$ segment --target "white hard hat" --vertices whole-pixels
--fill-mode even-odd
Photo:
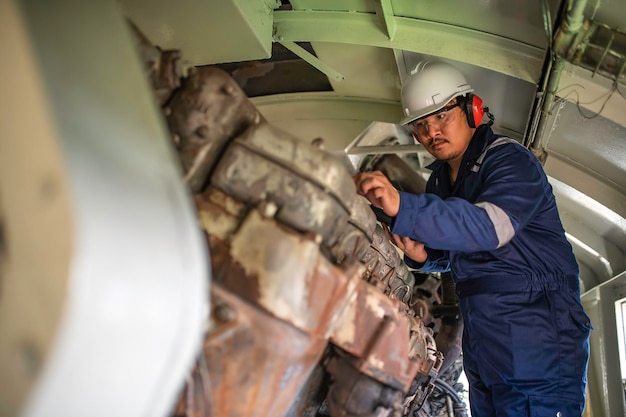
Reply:
[[[419,62],[403,84],[401,92],[401,99],[404,117],[399,124],[405,125],[417,119],[437,111],[442,108],[455,97],[467,94],[473,91],[463,74],[454,66],[446,62],[434,60],[427,60]]]

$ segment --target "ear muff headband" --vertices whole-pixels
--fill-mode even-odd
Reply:
[[[478,96],[471,93],[468,93],[463,100],[464,104],[464,110],[466,114],[469,126],[472,128],[476,128],[481,122],[483,118],[485,111],[483,104],[483,100]]]

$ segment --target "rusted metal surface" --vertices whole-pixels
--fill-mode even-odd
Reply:
[[[277,417],[309,408],[304,400],[322,392],[321,377],[312,378],[314,370],[334,375],[328,401],[332,416],[362,415],[363,408],[373,416],[400,415],[412,401],[421,401],[429,391],[442,361],[431,332],[411,308],[415,295],[413,277],[379,226],[365,199],[357,195],[351,176],[340,162],[317,146],[307,144],[267,124],[228,76],[213,68],[200,68],[186,80],[167,105],[166,116],[177,143],[187,182],[195,195],[200,224],[206,233],[213,272],[212,300],[215,307],[211,315],[203,351],[181,397],[177,414],[191,416],[240,416]],[[356,383],[361,389],[351,390]]]
[[[193,372],[191,381],[182,395],[177,414],[196,417],[215,416],[284,416],[310,373],[318,361],[327,343],[324,338],[303,332],[286,322],[279,320],[229,291],[225,290],[219,284],[214,286],[211,291],[213,309],[211,317],[211,327],[206,336],[202,353]]]
[[[365,279],[382,290],[387,295],[391,297],[400,299],[408,307],[411,300],[414,281],[413,277],[399,255],[395,246],[393,246],[384,233],[382,228],[379,224],[376,229],[369,249],[361,260],[367,267],[368,273]]]
[[[202,67],[191,70],[190,76],[183,81],[181,87],[173,96],[164,109],[173,140],[178,149],[186,181],[193,192],[199,192],[203,188],[214,165],[220,157],[223,150],[229,142],[238,136],[249,127],[263,122],[263,118],[232,78],[222,71],[211,67]]]
[[[219,244],[211,243],[213,269],[216,273],[213,279],[227,289],[275,317],[289,323],[294,327],[308,333],[327,337],[330,330],[334,328],[335,323],[355,285],[360,282],[360,273],[358,268],[352,267],[344,271],[333,265],[320,253],[318,244],[312,239],[281,226],[272,219],[263,218],[257,210],[252,210],[230,242]]]
[[[325,245],[332,245],[337,241],[339,233],[350,217],[350,206],[345,202],[356,199],[356,193],[350,177],[346,175],[344,166],[329,154],[313,147],[267,124],[261,124],[246,131],[228,147],[221,158],[212,177],[212,184],[226,193],[251,205],[256,205],[267,199],[276,205],[276,219],[297,230],[320,234]]]
[[[310,374],[308,379],[296,397],[293,398],[292,404],[288,412],[284,417],[319,417],[327,414],[327,397],[332,378],[327,369],[329,360],[336,355],[331,345],[328,345],[317,365]]]
[[[328,369],[334,380],[328,395],[328,402],[331,415],[336,416],[349,415],[347,416],[400,417],[403,410],[403,395],[401,391],[388,386],[375,379],[364,374],[351,362],[355,361],[348,357],[336,355],[330,362]]]
[[[353,299],[342,313],[341,318],[331,336],[331,342],[357,358],[358,368],[361,372],[395,389],[406,391],[419,371],[427,376],[437,362],[435,343],[429,328],[424,328],[421,322],[404,313],[399,300],[388,297],[372,286],[361,280],[356,290]]]
[[[294,331],[306,336],[307,340],[322,340],[321,347],[310,353],[317,361],[328,341],[355,358],[352,364],[359,374],[376,381],[378,385],[403,393],[419,373],[429,383],[440,364],[430,330],[423,327],[422,323],[405,314],[400,301],[389,297],[362,279],[364,267],[340,269],[321,254],[315,241],[284,227],[253,209],[237,228],[237,232],[228,243],[215,239],[210,239],[215,286],[256,310],[255,328],[265,328],[276,322],[289,326],[293,331],[283,333],[292,340]],[[277,365],[269,368],[232,365],[227,370],[208,365],[211,372],[244,372],[256,381],[271,381]],[[272,410],[283,414],[262,414],[268,405],[247,402],[260,415],[284,415],[285,409],[274,404]],[[269,344],[284,344],[283,337],[264,329]],[[266,347],[250,342],[241,346],[243,351],[256,352]],[[219,403],[226,393],[211,393],[213,403]],[[238,364],[236,351],[232,350],[228,352],[228,360]],[[312,363],[300,363],[300,368],[310,373]],[[234,408],[230,413],[217,415],[248,415]],[[286,361],[290,355],[281,351],[280,355]],[[335,388],[341,391],[341,382],[335,381]],[[240,391],[246,388],[239,385],[231,389]],[[255,239],[254,236],[263,236],[269,240]],[[257,375],[257,368],[261,374],[269,371],[269,375]],[[205,350],[205,356],[216,354]],[[233,311],[239,311],[239,307],[229,307]],[[200,399],[207,395],[202,390]],[[210,332],[207,341],[214,337]],[[226,380],[221,385],[230,383]]]
[[[195,194],[195,201],[201,226],[212,238],[220,240],[226,240],[236,231],[248,210],[247,206],[241,202],[212,187],[208,187],[200,194]]]
[[[339,264],[354,262],[355,259],[361,261],[364,259],[371,246],[372,240],[376,225],[374,213],[370,210],[369,205],[364,198],[357,197],[347,201],[351,203],[350,212],[350,217],[340,230],[338,237],[335,242],[326,249],[326,254],[334,263]]]
[[[229,375],[219,381],[220,391],[211,390],[211,405],[219,413],[203,415],[245,415],[252,410],[262,416],[284,415],[291,404],[278,398],[274,404],[246,401],[247,410],[221,405],[223,400],[230,404],[229,389],[244,395],[246,390],[256,392],[261,384],[271,384],[281,369],[299,369],[304,374],[292,376],[290,395],[294,397],[329,341],[356,358],[352,365],[359,375],[368,375],[365,379],[377,381],[374,385],[396,391],[400,399],[418,373],[423,373],[428,381],[438,366],[433,338],[420,322],[402,313],[399,300],[390,298],[362,279],[363,268],[339,269],[321,254],[315,241],[277,224],[273,219],[264,217],[256,210],[251,210],[229,242],[210,240],[215,285],[214,292],[219,292],[223,298],[230,295],[230,305],[215,299],[214,321],[219,325],[208,333],[204,351],[209,375]],[[253,338],[251,327],[236,326],[241,338],[249,337],[245,343],[226,342],[223,335],[227,326],[219,323],[232,323],[246,311],[239,303],[244,303],[254,321],[254,330],[261,330],[262,340]],[[271,366],[252,367],[246,360],[238,359],[239,355],[259,355],[268,348],[265,344],[290,347],[277,349]],[[304,362],[293,356],[291,343],[299,337],[303,337],[300,345],[311,344]],[[256,381],[248,388],[232,381],[233,375],[245,373],[248,381]],[[194,393],[195,404],[206,404],[207,393],[203,390]],[[215,360],[219,346],[229,351],[221,359],[230,365]],[[264,236],[275,245],[271,245],[253,236]],[[335,381],[336,390],[342,391],[341,382]],[[271,330],[276,325],[282,330],[278,332]],[[198,367],[195,374],[202,375]],[[195,387],[203,386],[201,380]]]

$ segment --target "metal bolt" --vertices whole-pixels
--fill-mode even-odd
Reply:
[[[215,306],[214,313],[216,319],[222,322],[227,322],[235,319],[237,314],[235,313],[237,312],[225,304],[221,303]]]
[[[278,210],[278,208],[277,204],[272,201],[263,201],[259,206],[259,211],[261,215],[267,218],[273,218]]]

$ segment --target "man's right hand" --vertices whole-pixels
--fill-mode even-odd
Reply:
[[[397,216],[400,204],[400,195],[399,193],[384,174],[380,171],[374,171],[372,172],[366,172],[358,174],[353,178],[356,186],[357,192],[368,200],[376,207],[380,208],[388,215],[392,217]]]

